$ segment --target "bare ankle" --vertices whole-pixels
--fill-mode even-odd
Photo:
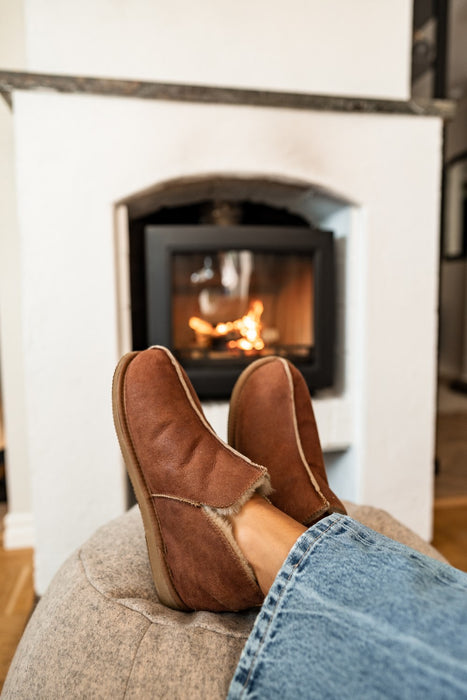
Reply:
[[[279,510],[259,495],[255,494],[231,520],[234,536],[241,550],[253,569],[263,593],[267,593],[290,550],[300,535],[305,532],[306,528]]]

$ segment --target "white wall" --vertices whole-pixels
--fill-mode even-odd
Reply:
[[[411,1],[407,0],[293,0],[272,3],[268,0],[205,0],[195,3],[190,0],[150,1],[92,0],[26,0],[28,68],[35,71],[128,78],[347,95],[401,98],[409,97],[411,34]]]

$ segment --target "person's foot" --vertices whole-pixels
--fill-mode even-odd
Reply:
[[[275,356],[261,359],[249,365],[240,376],[233,390],[230,405],[228,439],[232,447],[254,461],[265,465],[270,473],[273,491],[268,498],[276,507],[302,524],[309,525],[332,512],[346,513],[344,506],[331,490],[328,483],[318,432],[307,385],[301,373],[287,360]]]
[[[120,360],[115,372],[113,386],[113,406],[115,426],[125,461],[142,514],[154,583],[161,602],[173,608],[220,611],[245,609],[262,603],[263,596],[252,569],[234,538],[229,520],[256,493],[267,495],[271,489],[267,469],[244,458],[217,437],[203,415],[199,401],[184,371],[169,351],[161,347],[154,347],[144,351],[129,353]]]
[[[248,561],[252,566],[261,589],[265,595],[267,594],[295,542],[306,531],[305,527],[275,507],[267,500],[255,494],[242,508],[239,513],[231,517],[233,532],[236,540]]]

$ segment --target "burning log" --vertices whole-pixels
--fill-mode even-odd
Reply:
[[[258,351],[264,349],[264,341],[261,336],[262,325],[260,320],[264,309],[263,303],[259,300],[253,300],[246,315],[233,321],[223,322],[219,323],[215,326],[201,318],[193,316],[189,320],[189,325],[195,332],[198,344],[205,348],[210,340],[231,335],[237,336],[227,340],[227,347],[232,350],[239,349],[246,352],[255,350]]]

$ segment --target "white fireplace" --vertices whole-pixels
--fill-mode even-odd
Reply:
[[[318,224],[334,229],[340,242],[339,285],[341,379],[336,388],[316,398],[315,406],[332,483],[342,497],[385,508],[427,538],[431,530],[436,331],[438,223],[441,123],[437,118],[367,114],[350,114],[236,106],[183,104],[83,95],[64,95],[19,91],[14,94],[18,210],[21,235],[24,376],[37,555],[37,588],[42,591],[59,561],[93,529],[125,508],[126,482],[111,420],[110,387],[113,368],[120,354],[132,348],[128,322],[126,210],[135,195],[178,178],[199,178],[217,174],[264,178],[300,183],[308,187],[302,206],[309,209]],[[225,436],[226,403],[205,406],[214,427]]]
[[[431,536],[437,324],[438,235],[442,126],[440,117],[385,113],[197,103],[14,89],[13,98],[15,193],[19,239],[15,238],[18,274],[10,283],[18,294],[15,336],[2,336],[4,373],[13,372],[3,386],[6,407],[16,405],[10,419],[11,473],[17,455],[28,464],[31,509],[12,507],[6,519],[6,545],[35,541],[37,592],[42,593],[62,560],[101,524],[127,508],[127,482],[112,423],[110,393],[113,370],[121,354],[132,348],[128,275],[128,215],[171,183],[234,178],[296,184],[302,190],[301,201],[284,202],[320,226],[334,231],[336,237],[338,302],[337,377],[334,388],[318,393],[314,405],[331,482],[340,497],[386,509],[425,538]],[[207,417],[222,436],[226,435],[227,402],[209,402],[205,407]],[[401,82],[385,89],[385,96],[402,98]],[[384,2],[384,21],[391,15],[393,4]],[[38,62],[38,69],[50,69],[50,64]],[[403,0],[404,27],[409,24]],[[261,202],[260,190],[249,195]],[[15,390],[21,385],[21,407]]]

